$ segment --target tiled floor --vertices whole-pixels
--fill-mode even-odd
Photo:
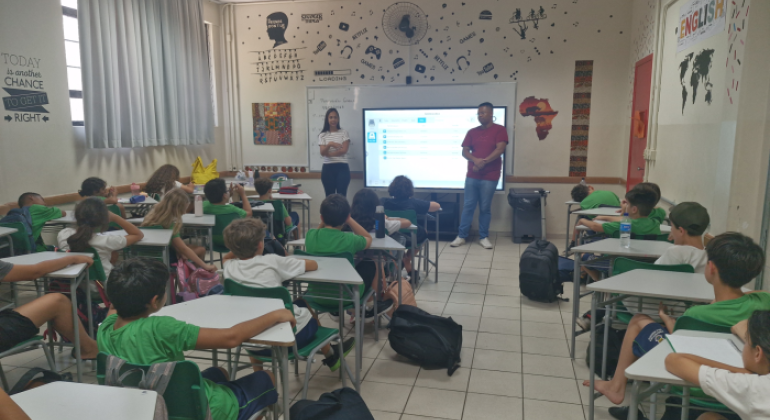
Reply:
[[[419,307],[431,313],[450,317],[463,326],[462,366],[450,378],[444,370],[425,370],[396,354],[387,343],[387,330],[380,331],[380,341],[374,341],[371,326],[367,327],[363,345],[363,364],[361,394],[377,420],[476,420],[500,418],[509,419],[587,419],[588,392],[580,383],[589,376],[585,361],[588,336],[578,337],[577,357],[574,362],[569,359],[569,342],[572,302],[537,303],[520,296],[518,284],[518,265],[520,254],[527,246],[512,243],[510,237],[493,235],[490,239],[496,244],[494,250],[485,250],[475,242],[453,249],[444,242],[440,243],[439,282],[434,284],[433,273],[416,295]],[[3,368],[11,384],[30,367],[47,365],[40,350],[2,359]],[[319,362],[314,363],[308,397],[312,399],[341,385],[338,377]],[[304,368],[301,364],[300,376],[290,375],[292,398],[297,399],[301,390]],[[74,373],[73,361],[66,350],[56,354],[58,366]],[[606,407],[613,405],[605,399],[598,399],[595,419],[610,419]],[[571,296],[571,283],[565,285],[565,296]],[[330,319],[322,317],[323,325],[334,327]],[[86,374],[86,381],[95,382],[94,373]],[[591,302],[586,300],[580,304],[587,309]],[[209,367],[209,363],[199,362],[202,368]],[[564,239],[552,241],[558,246]],[[353,352],[347,359],[353,361]]]

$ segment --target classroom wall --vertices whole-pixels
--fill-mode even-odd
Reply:
[[[39,72],[50,103],[46,105],[48,121],[21,122],[0,120],[0,203],[15,201],[20,193],[32,190],[44,195],[77,192],[82,180],[90,176],[99,176],[114,185],[146,180],[156,167],[166,163],[178,165],[184,177],[190,174],[192,161],[199,155],[207,163],[212,159],[223,155],[224,146],[221,109],[220,105],[220,126],[215,129],[216,144],[198,147],[156,147],[129,149],[87,149],[85,145],[84,130],[71,125],[63,33],[61,2],[54,0],[4,1],[0,21],[0,67],[5,78],[8,71],[29,70],[25,67],[9,65],[6,53],[39,59],[39,68],[28,68]],[[219,9],[207,2],[204,18],[219,25]],[[0,118],[14,114],[3,109]],[[4,82],[0,87],[8,87]]]
[[[349,1],[267,3],[235,6],[234,40],[237,44],[240,130],[235,135],[243,150],[241,158],[244,164],[306,165],[308,141],[306,107],[306,87],[319,85],[382,84],[404,85],[407,74],[418,84],[486,83],[514,81],[518,83],[517,104],[527,97],[546,98],[553,109],[559,112],[547,137],[540,141],[536,135],[534,117],[517,115],[514,137],[514,177],[568,177],[569,168],[575,64],[576,60],[594,60],[588,155],[588,177],[624,177],[628,136],[626,103],[630,102],[628,84],[629,48],[632,34],[632,2],[623,2],[555,0],[546,4],[531,0],[512,3],[487,0],[473,2],[420,0],[413,3],[423,10],[431,27],[419,45],[404,47],[394,44],[382,30],[383,15],[390,5]],[[264,81],[257,64],[265,52],[272,52],[274,43],[267,34],[267,16],[275,12],[284,12],[290,21],[284,35],[287,42],[274,50],[295,49],[305,72],[305,80]],[[292,145],[281,146],[254,145],[251,103],[287,102],[291,104]],[[528,187],[541,186],[553,192],[548,211],[549,232],[563,233],[566,221],[563,202],[567,200],[572,185],[549,184],[547,179],[544,184],[520,184]],[[512,211],[502,193],[494,198],[492,231],[510,232]],[[510,22],[517,7],[526,15],[542,6],[547,17],[539,22],[537,30],[530,21],[524,39],[514,31],[520,26]],[[314,70],[350,70],[351,75],[334,79],[313,76]],[[303,189],[321,192],[313,197],[323,197],[320,180],[302,179]],[[461,70],[456,62],[462,54],[471,62],[469,67]],[[302,15],[322,14],[319,22],[304,22]],[[347,44],[354,48],[350,60],[339,55]],[[381,58],[365,52],[370,44],[381,49]],[[396,70],[392,64],[395,58],[403,58],[406,63]],[[622,193],[623,186],[600,186]],[[351,198],[360,183],[354,180],[351,186]],[[312,214],[316,217],[319,200],[314,200]],[[491,13],[491,19],[481,19],[483,10]],[[438,56],[448,66],[445,70],[434,57]],[[414,70],[418,64],[425,67],[424,74]],[[359,133],[351,133],[354,141],[361,141]],[[490,62],[494,68],[485,74],[484,69]],[[341,21],[348,25],[346,32],[340,29]],[[326,46],[315,54],[322,40]],[[375,64],[374,71],[366,63]]]

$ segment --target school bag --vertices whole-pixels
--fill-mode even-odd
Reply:
[[[532,300],[549,303],[556,301],[559,295],[563,293],[563,288],[559,274],[558,250],[553,244],[546,240],[537,240],[530,243],[521,256],[519,266],[520,270],[519,279],[520,290],[522,294]]]
[[[178,286],[182,289],[176,296],[177,300],[184,302],[206,296],[224,293],[224,288],[220,282],[220,278],[218,274],[209,272],[201,268],[197,268],[190,262],[181,258],[176,264],[171,264],[176,266]]]
[[[73,377],[71,373],[60,373],[40,368],[32,368],[23,374],[14,386],[7,394],[12,395],[25,391],[50,383],[60,381],[71,382],[73,381]],[[38,375],[43,375],[39,377]]]
[[[409,281],[401,279],[391,282],[384,290],[383,295],[385,299],[391,299],[394,303],[393,307],[387,312],[388,316],[392,316],[395,310],[397,310],[399,305],[398,292],[398,284],[401,283],[402,292],[401,293],[401,304],[404,305],[417,306],[417,304],[412,286]]]
[[[397,353],[420,364],[421,367],[429,369],[439,369],[446,368],[450,377],[460,366],[460,353],[462,345],[462,327],[451,319],[433,315],[414,306],[405,305],[398,308],[393,314],[389,326],[388,340],[393,350]]]
[[[626,330],[618,330],[611,327],[608,333],[608,345],[606,350],[607,356],[606,372],[608,377],[613,377],[620,357],[620,351]],[[597,376],[600,376],[602,372],[602,360],[604,349],[604,325],[598,325],[594,334],[595,352],[594,371]],[[590,342],[587,347],[586,358],[586,366],[590,368]]]
[[[134,374],[141,374],[141,380],[136,384],[136,388],[147,390],[152,390],[157,392],[157,396],[153,420],[168,420],[168,413],[166,404],[163,395],[166,390],[171,379],[177,362],[166,362],[153,364],[146,372],[140,368],[131,369],[121,374],[121,370],[127,361],[112,355],[108,355],[106,361],[104,385],[108,386],[123,387],[131,387],[124,384],[124,381],[130,376]],[[210,410],[207,410],[207,415],[205,420],[211,420]]]
[[[31,214],[30,215],[29,206],[11,209],[0,221],[0,223],[20,223],[23,227],[28,239],[30,252],[35,252],[36,248],[35,238],[33,234]]]
[[[301,400],[292,405],[289,413],[291,418],[295,420],[374,420],[373,416],[369,410],[361,396],[353,389],[345,387],[321,395],[317,401],[307,400]]]

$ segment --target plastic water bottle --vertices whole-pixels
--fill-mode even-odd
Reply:
[[[385,221],[384,206],[377,206],[375,214],[375,234],[376,238],[385,238]]]
[[[624,213],[620,223],[620,241],[621,247],[626,248],[630,248],[631,236],[631,221],[629,217],[628,218],[628,213]]]
[[[195,217],[202,217],[203,215],[203,200],[201,195],[196,195],[194,201],[194,213]]]
[[[581,179],[580,185],[585,186],[587,186],[587,182],[586,184],[585,179],[584,177],[582,178]]]

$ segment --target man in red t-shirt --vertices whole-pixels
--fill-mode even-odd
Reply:
[[[495,189],[501,175],[502,161],[501,157],[508,143],[506,128],[493,122],[493,105],[486,102],[478,107],[478,119],[481,125],[468,131],[462,144],[463,150],[462,154],[468,161],[468,167],[466,176],[464,205],[459,228],[458,237],[449,245],[456,247],[464,244],[469,232],[476,206],[479,205],[479,228],[480,244],[485,248],[490,250],[493,246],[488,239],[491,216],[491,204]]]

